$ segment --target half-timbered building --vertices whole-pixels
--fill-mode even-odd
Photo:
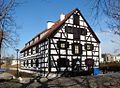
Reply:
[[[31,70],[40,72],[43,76],[45,76],[49,73],[50,73],[54,72],[59,74],[60,73],[67,71],[71,72],[80,71],[86,71],[95,66],[99,66],[99,60],[100,52],[99,45],[100,47],[100,42],[98,38],[92,29],[83,16],[80,11],[77,8],[65,15],[63,14],[60,15],[60,19],[58,21],[54,22],[48,22],[48,28],[34,37],[29,42],[25,44],[25,46],[21,51],[21,69]]]

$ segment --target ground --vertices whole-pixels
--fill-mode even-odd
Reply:
[[[120,73],[116,72],[118,73],[109,73],[96,76],[85,76],[69,77],[59,77],[51,79],[37,77],[30,79],[29,78],[26,80],[30,80],[25,83],[20,83],[17,79],[5,81],[1,81],[0,84],[0,88],[120,88]]]

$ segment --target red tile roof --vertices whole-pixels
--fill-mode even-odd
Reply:
[[[66,15],[64,20],[60,21],[61,20],[56,21],[53,26],[49,29],[47,29],[35,36],[33,39],[37,37],[41,34],[44,33],[46,34],[44,35],[43,36],[43,37],[39,39],[39,40],[28,46],[24,47],[21,51],[22,52],[37,44],[42,42],[44,40],[51,36],[53,33],[54,32],[58,29],[60,29],[58,28],[62,26],[60,25],[62,25],[66,22],[67,18],[68,20],[69,18],[76,10],[80,12],[76,7],[75,9]],[[95,37],[96,40],[100,43],[99,39],[97,37],[87,22],[86,22],[90,29],[90,30]],[[86,21],[83,16],[82,16],[85,21]],[[80,14],[82,15],[81,12]],[[46,32],[47,33],[45,33],[45,32]]]
[[[117,54],[117,56],[120,56],[120,54]]]

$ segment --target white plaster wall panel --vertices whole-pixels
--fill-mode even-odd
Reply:
[[[70,50],[66,52],[68,52],[68,55],[72,55],[72,51]]]
[[[66,35],[65,30],[64,26],[61,30],[62,30],[62,33],[63,31]]]
[[[54,37],[61,37],[61,34],[58,32],[57,32]]]
[[[45,50],[46,55],[48,52],[48,50]]]
[[[86,23],[84,21],[84,26],[88,27]]]
[[[61,71],[63,71],[67,68],[65,67],[63,67],[62,66]]]
[[[56,68],[51,68],[51,71],[57,71]]]
[[[48,62],[48,58],[45,58],[45,62]]]
[[[92,41],[96,42],[95,38],[92,38]]]
[[[45,67],[48,67],[48,63],[45,63]]]
[[[61,54],[60,58],[66,58],[66,56],[62,56]]]
[[[73,34],[68,34],[68,39],[73,39]]]
[[[85,64],[85,62],[83,60],[82,63],[83,67]]]
[[[99,54],[96,52],[92,54],[97,55]]]
[[[88,29],[87,36],[91,35],[91,33],[89,31]]]
[[[83,35],[80,36],[81,40],[85,40],[85,36],[81,36]]]
[[[60,57],[58,56],[53,56],[55,61],[56,60]],[[53,58],[52,59],[53,61]]]
[[[94,47],[94,50],[97,51],[98,51],[98,47]]]
[[[87,51],[87,55],[92,55],[92,52],[91,51]]]
[[[84,22],[82,21],[80,21],[80,25],[83,26],[84,26]]]
[[[73,19],[73,15],[69,18],[72,19]]]
[[[51,44],[51,48],[55,48],[55,45]]]
[[[57,43],[58,39],[53,39],[52,43]]]
[[[67,59],[71,60],[71,56],[67,56]]]
[[[66,55],[64,54],[66,54],[66,50],[60,50],[60,54]]]
[[[91,38],[89,37],[88,36],[87,41],[91,41]]]
[[[83,46],[83,48],[86,42],[85,41],[81,41],[81,43]]]
[[[72,27],[74,25],[71,24],[69,24],[67,25]]]
[[[57,54],[56,50],[51,50],[51,54]],[[57,49],[57,51],[58,51],[58,50]]]
[[[46,68],[45,71],[48,71],[48,68]]]
[[[62,38],[66,38],[67,36],[66,35],[62,33]]]
[[[69,23],[68,19],[65,23]]]
[[[76,59],[77,57],[78,56],[73,56],[73,59]]]
[[[71,19],[69,19],[69,23],[73,24],[73,20]]]
[[[68,40],[66,41],[70,43],[68,44],[72,44],[74,42],[72,40]]]
[[[92,56],[91,54],[91,56],[87,56],[87,58],[90,58],[91,60]]]

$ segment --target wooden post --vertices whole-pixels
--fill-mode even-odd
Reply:
[[[51,63],[50,52],[51,52],[50,47],[51,49],[50,44],[50,38],[48,38],[48,71],[51,72]]]

